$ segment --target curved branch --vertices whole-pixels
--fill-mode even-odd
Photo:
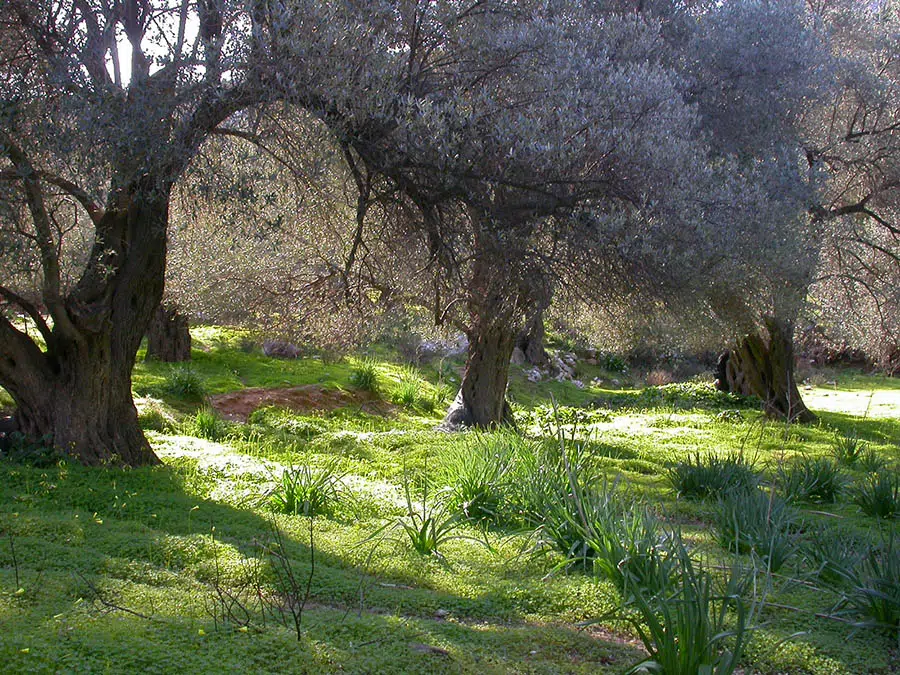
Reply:
[[[35,323],[39,331],[47,344],[50,345],[53,339],[52,331],[35,305],[16,293],[7,288],[0,286],[0,297],[4,298],[9,302],[19,306]]]

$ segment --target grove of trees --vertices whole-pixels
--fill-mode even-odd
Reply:
[[[328,321],[327,303],[419,306],[439,324],[457,326],[470,338],[465,375],[444,423],[449,427],[499,424],[509,417],[505,394],[512,349],[559,291],[587,302],[634,296],[637,306],[689,306],[742,346],[733,352],[731,382],[761,397],[772,414],[808,419],[793,378],[793,327],[807,309],[811,289],[831,313],[844,292],[866,291],[865,321],[877,321],[884,345],[897,336],[898,188],[897,8],[893,2],[730,0],[726,2],[618,1],[400,0],[332,2],[240,0],[7,0],[0,9],[0,384],[15,400],[17,426],[29,437],[44,438],[85,463],[149,464],[158,461],[140,430],[131,392],[131,374],[139,344],[163,296],[169,240],[204,251],[204,275],[222,281],[202,301],[220,308],[240,289],[239,307],[269,311],[275,298],[280,318]],[[172,269],[169,284],[183,302],[196,290]],[[278,278],[257,273],[268,255],[277,258]]]

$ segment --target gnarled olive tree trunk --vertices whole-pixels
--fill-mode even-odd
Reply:
[[[466,332],[469,342],[466,365],[460,388],[442,423],[441,428],[452,430],[470,427],[484,428],[515,424],[506,397],[511,356],[516,344],[516,339],[522,327],[520,290],[506,275],[502,250],[483,241],[474,262],[467,299],[469,320]]]
[[[16,422],[19,430],[33,439],[43,439],[89,466],[105,463],[134,466],[159,463],[140,429],[131,391],[131,376],[138,347],[162,295],[165,265],[168,190],[155,188],[151,194],[127,195],[122,208],[106,211],[97,227],[98,236],[88,266],[77,287],[65,298],[55,296],[59,306],[52,308],[53,326],[40,325],[46,344],[46,352],[8,325],[0,324],[0,341],[7,341],[0,365],[1,382],[16,402]],[[39,313],[32,317],[42,323]]]
[[[766,414],[774,418],[806,423],[815,421],[816,417],[806,407],[799,393],[794,374],[793,325],[790,321],[768,317],[764,319],[765,335],[755,333],[748,335],[720,359],[717,371],[717,386],[723,391],[755,396],[762,401]]]
[[[545,305],[540,303],[530,314],[526,320],[525,329],[517,336],[516,345],[523,353],[527,363],[534,366],[546,366],[549,362],[549,356],[544,346],[545,334],[544,317]]]
[[[147,347],[146,358],[171,363],[189,361],[191,357],[191,339],[187,317],[180,313],[175,305],[164,303],[159,306],[154,314],[147,332]]]

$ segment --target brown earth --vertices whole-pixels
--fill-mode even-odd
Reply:
[[[261,407],[272,406],[284,408],[301,413],[320,411],[329,411],[352,405],[360,406],[364,412],[385,415],[391,413],[392,407],[383,401],[375,398],[368,392],[347,391],[335,388],[327,388],[320,385],[312,384],[287,388],[251,388],[210,397],[210,404],[223,418],[234,421],[245,422],[253,411]]]

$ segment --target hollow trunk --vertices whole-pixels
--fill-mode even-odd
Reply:
[[[770,317],[764,320],[767,335],[751,334],[745,337],[738,346],[728,352],[727,358],[720,359],[719,371],[724,370],[724,382],[720,375],[717,381],[720,389],[743,395],[754,395],[762,401],[766,414],[775,418],[806,423],[815,421],[816,417],[806,407],[800,395],[794,376],[793,325],[790,321],[781,320]]]
[[[150,324],[147,334],[148,341],[146,356],[147,360],[153,359],[165,362],[180,362],[189,361],[191,357],[191,338],[187,318],[173,305],[161,304],[157,309]]]
[[[440,427],[454,430],[471,427],[487,428],[513,424],[512,414],[506,398],[510,359],[515,343],[515,332],[495,325],[487,329],[470,335],[466,365],[460,388]]]
[[[20,431],[34,440],[43,440],[87,465],[109,464],[135,466],[160,463],[140,429],[132,396],[131,377],[138,347],[162,295],[165,266],[168,193],[158,189],[142,198],[132,198],[123,208],[106,212],[88,267],[78,285],[65,300],[65,307],[48,336],[46,352],[37,348],[31,340],[8,328],[0,338],[10,340],[0,359],[0,383],[16,401],[16,423]]]
[[[549,364],[549,357],[544,347],[545,332],[544,321],[544,306],[540,306],[527,320],[525,328],[519,335],[515,345],[523,352],[526,362],[531,365],[540,367]]]

